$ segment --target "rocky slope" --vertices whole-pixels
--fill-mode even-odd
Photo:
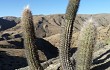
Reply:
[[[44,37],[47,37],[55,34],[60,33],[61,29],[61,25],[65,23],[64,19],[65,20],[64,14],[57,14],[55,15],[34,15],[33,18],[34,23],[35,27],[36,35],[38,37],[42,37],[40,38]],[[99,26],[104,26],[104,27],[108,26],[108,25],[110,22],[110,14],[95,14],[91,15],[83,14],[78,14],[75,21],[74,26],[74,32],[79,31],[83,23],[88,19],[92,17],[95,22],[96,25]],[[10,32],[13,33],[13,34],[22,33],[21,25],[22,26],[20,23],[20,18],[14,17],[2,17],[1,16],[0,21],[1,31],[2,29],[3,33],[7,33],[8,31],[10,35]]]
[[[91,68],[91,70],[110,70],[110,45],[106,45],[108,46],[105,46],[99,50],[97,50],[97,51],[93,53],[93,59],[92,57],[93,60]],[[56,59],[52,61],[50,65],[46,68],[44,69],[47,70],[62,70],[60,67],[60,65],[59,61],[60,63],[59,59]],[[28,70],[29,68],[29,66],[26,67],[18,69],[15,70]]]
[[[110,44],[110,25],[109,25],[105,27],[103,26],[97,27],[97,33],[96,46],[100,44],[104,45],[109,44]],[[44,39],[50,42],[50,43],[56,47],[59,47],[60,41],[60,33],[47,37],[44,38]],[[76,46],[79,34],[80,31],[76,31],[78,32],[73,33],[72,38],[71,47],[78,47]]]
[[[28,66],[27,65],[26,59],[24,54],[22,34],[22,30],[21,26],[22,26],[20,22],[20,18],[14,17],[1,17],[0,20],[0,24],[1,28],[0,33],[0,47],[3,47],[1,48],[0,49],[0,61],[2,61],[2,63],[0,63],[0,68],[4,69],[2,70],[7,70],[6,68],[8,67],[8,70],[13,70],[18,69],[24,67]],[[65,19],[64,14],[57,14],[55,15],[34,15],[33,18],[35,28],[36,36],[36,45],[40,46],[39,47],[39,53],[41,62],[47,61],[48,60],[52,58],[54,58],[58,56],[58,49],[60,42],[61,25],[65,23]],[[109,53],[108,53],[110,48],[105,46],[110,45],[110,14],[96,14],[92,15],[82,14],[78,14],[75,20],[73,38],[71,46],[71,48],[78,47],[76,46],[79,33],[81,27],[83,23],[87,20],[92,17],[95,22],[95,24],[97,27],[97,33],[98,31],[97,39],[96,48],[95,46],[94,55],[95,53],[94,59],[98,58],[102,61],[97,60],[93,62],[95,62],[95,64],[93,66],[93,70],[98,70],[103,65],[104,65],[106,69],[103,70],[105,70],[109,68],[110,66],[107,66],[110,64],[109,62],[110,60]],[[56,68],[61,65],[59,64],[54,64],[54,62],[58,63],[56,61],[52,61],[51,63],[50,61],[50,67],[47,68],[47,70],[49,70],[48,68],[52,67]],[[107,52],[107,54],[103,55],[102,54]],[[5,49],[8,48],[10,49]],[[51,65],[52,63],[53,65]],[[98,52],[99,51],[101,52]],[[5,61],[6,60],[8,61]],[[98,64],[97,62],[98,61]],[[25,65],[22,65],[23,64]],[[100,67],[97,67],[98,66]],[[94,68],[95,66],[95,69]]]

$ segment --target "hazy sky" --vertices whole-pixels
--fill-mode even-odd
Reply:
[[[38,15],[42,14],[46,15],[51,14],[64,14],[66,10],[67,5],[69,0],[0,0],[0,17],[3,16],[21,16],[21,11],[22,13],[23,9],[26,5],[30,5],[31,10],[33,14],[34,15]],[[90,14],[105,13],[110,13],[110,0],[81,0],[81,1],[78,13],[81,14]]]

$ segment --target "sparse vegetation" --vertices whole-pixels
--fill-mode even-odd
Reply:
[[[90,18],[91,15],[78,15],[76,18],[76,14],[80,3],[80,0],[69,0],[69,3],[65,15],[50,15],[46,16],[42,15],[33,17],[30,9],[27,6],[24,10],[20,22],[20,18],[12,17],[4,17],[0,18],[1,27],[0,38],[0,70],[6,70],[8,65],[8,70],[22,70],[22,69],[18,69],[23,67],[23,69],[24,70],[28,70],[26,69],[33,70],[110,70],[110,59],[109,55],[110,49],[110,37],[109,32],[110,34],[110,28],[108,25],[110,22],[108,18],[104,18],[109,15],[107,14],[106,16],[102,15],[92,15],[94,20],[96,16],[95,20],[100,21],[99,26],[95,26],[94,24],[97,21],[87,20],[86,24],[82,24],[84,23],[86,19]],[[59,50],[59,56],[57,53],[57,47]],[[28,62],[29,67],[26,67],[27,63]],[[13,24],[11,25],[9,24],[8,23],[8,22]],[[102,18],[103,19],[103,23],[101,19]],[[8,62],[10,64],[5,64]],[[7,26],[4,23],[8,24]],[[24,52],[25,50],[25,54],[24,56]],[[27,61],[26,63],[26,58],[27,60]],[[101,18],[100,18],[97,17],[101,17]],[[97,35],[98,32],[98,37]],[[15,60],[17,59],[18,61]],[[22,64],[23,61],[23,66]]]

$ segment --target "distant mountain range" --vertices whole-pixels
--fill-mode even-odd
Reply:
[[[34,23],[37,36],[40,37],[45,37],[53,35],[60,32],[61,30],[61,25],[65,23],[65,19],[64,14],[56,14],[52,15],[34,15],[33,18]],[[109,23],[110,25],[110,14],[78,14],[75,21],[74,26],[74,30],[75,32],[80,30],[81,27],[83,23],[87,20],[92,17],[96,25],[100,26],[104,26],[104,27],[108,26]],[[7,16],[5,17],[1,17],[0,20],[0,31],[5,32],[10,31],[15,31],[13,30],[18,31],[22,28],[21,27],[20,18],[18,17]]]

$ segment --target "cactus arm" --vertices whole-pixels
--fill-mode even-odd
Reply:
[[[36,45],[35,44],[35,36],[33,22],[32,14],[30,10],[28,9],[30,8],[26,8],[23,12],[21,20],[22,24],[23,32],[24,41],[25,51],[28,63],[30,67],[30,70],[43,70],[42,66],[40,64],[39,60],[38,51],[36,50],[38,50]]]
[[[60,39],[61,43],[59,49],[59,51],[60,59],[63,70],[74,70],[74,67],[71,62],[70,59],[69,51],[70,45],[72,34],[73,26],[76,15],[79,5],[80,0],[70,0],[68,5],[66,13],[65,18],[66,23],[65,23],[62,28],[61,41]]]
[[[77,44],[78,48],[77,52],[76,55],[77,53],[76,58],[76,70],[90,70],[90,67],[92,62],[92,58],[93,48],[95,43],[96,33],[96,28],[93,23],[94,23],[94,22],[90,20],[91,21],[87,21],[86,24],[84,24],[80,32],[79,38],[78,41],[78,46]]]

